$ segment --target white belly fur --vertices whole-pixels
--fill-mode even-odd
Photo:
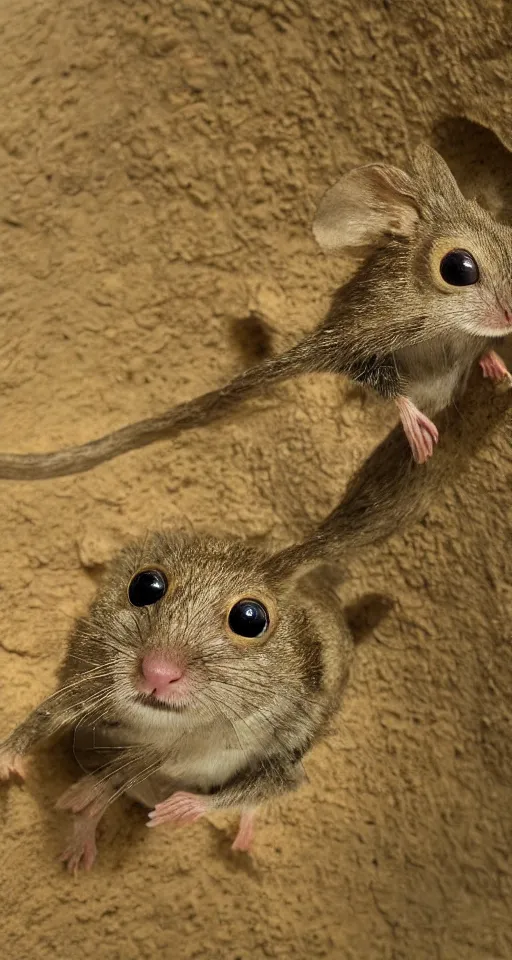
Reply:
[[[172,795],[176,791],[181,790],[192,792],[208,793],[211,789],[225,783],[247,764],[247,754],[239,748],[221,747],[181,759],[174,759],[162,765],[159,772],[126,792],[129,796],[145,806],[150,808]]]
[[[151,738],[156,745],[160,739],[164,747],[172,754],[154,775],[127,790],[127,795],[150,808],[177,790],[206,793],[228,781],[258,755],[265,751],[266,744],[261,742],[261,730],[251,737],[249,724],[245,721],[240,731],[221,720],[185,733],[186,725],[181,717],[176,717],[176,729],[173,736],[171,725],[165,727]],[[91,748],[105,748],[148,741],[141,731],[122,727],[111,728],[100,725],[94,728],[79,727],[75,740],[75,755],[79,763],[84,751],[89,751],[89,760]],[[257,717],[256,713],[246,719],[254,721]]]
[[[435,414],[448,406],[464,373],[458,366],[444,372],[437,377],[413,382],[409,393],[410,397],[421,411],[431,415]]]
[[[407,386],[404,392],[417,406],[421,411],[430,416],[440,411],[450,404],[457,389],[467,376],[474,362],[483,349],[485,345],[475,338],[456,338],[451,340],[446,337],[420,344],[398,351],[396,355],[397,367]]]

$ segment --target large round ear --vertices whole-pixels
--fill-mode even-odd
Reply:
[[[385,236],[393,235],[407,237],[413,233],[420,211],[419,195],[415,183],[406,173],[395,167],[377,163],[361,167],[348,173],[324,195],[317,209],[313,224],[313,232],[316,240],[324,252],[337,255],[351,248],[358,249],[377,246]]]
[[[438,152],[427,144],[422,144],[416,148],[412,158],[412,164],[414,172],[422,188],[422,192],[427,198],[429,194],[439,195],[448,200],[456,200],[460,201],[464,199],[455,179],[448,165]]]

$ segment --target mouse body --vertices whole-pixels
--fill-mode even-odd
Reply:
[[[60,798],[57,807],[73,812],[73,834],[63,856],[72,871],[93,865],[96,827],[108,806],[121,792],[151,808],[148,825],[192,823],[212,809],[233,808],[242,814],[234,849],[249,849],[255,811],[264,802],[298,788],[304,779],[302,761],[339,707],[355,646],[335,589],[315,570],[301,572],[295,563],[275,565],[272,555],[239,541],[158,533],[126,548],[115,560],[86,617],[79,621],[70,641],[57,690],[18,727],[0,749],[0,778],[22,772],[23,756],[54,733],[73,730],[73,749],[85,775]]]
[[[0,454],[0,479],[39,479],[82,472],[131,450],[204,426],[230,415],[245,400],[281,381],[314,373],[342,374],[395,404],[415,460],[422,463],[431,458],[439,433],[431,418],[463,393],[471,368],[479,361],[484,376],[496,382],[512,379],[496,348],[512,330],[512,228],[497,221],[475,201],[465,199],[445,161],[431,147],[419,147],[414,154],[410,173],[383,163],[367,164],[348,173],[321,198],[312,228],[319,246],[328,255],[352,255],[363,260],[353,277],[335,292],[326,315],[319,327],[288,351],[242,373],[225,386],[178,405],[158,416],[136,422],[94,441],[46,454]]]
[[[478,360],[485,376],[497,381],[511,378],[495,347],[512,331],[512,229],[494,220],[476,201],[465,199],[444,160],[432,149],[423,145],[414,153],[411,173],[383,164],[370,164],[350,172],[326,192],[317,210],[312,231],[324,253],[335,256],[358,250],[368,256],[352,280],[335,292],[323,328],[324,355],[327,359],[328,345],[336,345],[337,361],[334,368],[395,401],[415,459],[422,464],[430,457],[439,434],[430,418],[448,406],[465,389],[473,364]]]

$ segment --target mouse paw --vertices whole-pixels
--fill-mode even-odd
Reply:
[[[10,750],[1,748],[0,751],[0,781],[7,781],[13,777],[24,781],[26,775],[25,764],[22,756]]]
[[[484,378],[488,378],[497,383],[500,383],[505,380],[512,386],[512,376],[504,362],[498,354],[494,351],[490,350],[481,358],[479,362]]]
[[[408,440],[415,461],[420,464],[424,463],[432,456],[435,445],[438,441],[439,435],[436,425],[418,409],[412,401],[405,397],[401,397],[396,401],[404,431]]]
[[[92,818],[82,814],[74,818],[72,835],[67,846],[59,858],[60,861],[66,865],[69,872],[76,876],[80,868],[89,871],[95,862],[97,850],[96,843],[96,829],[98,820],[97,816]]]
[[[154,810],[149,813],[149,821],[147,826],[154,827],[167,823],[173,823],[178,826],[193,823],[205,814],[208,808],[208,802],[205,797],[184,792],[177,792],[168,799],[156,805]]]
[[[253,841],[254,833],[255,812],[252,810],[247,811],[243,811],[240,818],[239,829],[231,847],[232,851],[245,852],[249,852]]]

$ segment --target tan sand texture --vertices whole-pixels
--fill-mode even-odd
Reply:
[[[425,137],[442,149],[465,188],[505,219],[512,213],[510,9],[502,0],[178,0],[171,2],[128,0],[4,0],[0,7],[1,448],[21,452],[80,442],[214,387],[258,357],[269,341],[277,352],[315,325],[350,265],[323,259],[312,242],[310,224],[315,201],[340,170],[371,159],[404,162],[406,147]],[[235,820],[218,816],[182,831],[147,831],[140,811],[122,802],[106,816],[95,870],[75,883],[56,861],[67,823],[52,804],[77,771],[58,749],[32,763],[27,784],[0,793],[2,958],[21,960],[247,959],[251,957],[352,960],[512,960],[512,940],[511,531],[512,454],[505,431],[481,454],[461,487],[444,492],[422,523],[356,563],[345,591],[349,601],[369,590],[390,594],[396,606],[358,656],[337,735],[310,755],[306,789],[264,811],[250,861],[229,853]],[[305,533],[333,506],[353,469],[395,421],[393,408],[353,393],[342,380],[317,377],[283,386],[247,408],[235,421],[128,455],[85,475],[41,483],[1,483],[0,596],[0,731],[3,736],[51,689],[67,631],[95,589],[90,569],[133,534],[163,524],[288,539]],[[263,315],[267,337],[252,338],[245,319],[252,309]]]

